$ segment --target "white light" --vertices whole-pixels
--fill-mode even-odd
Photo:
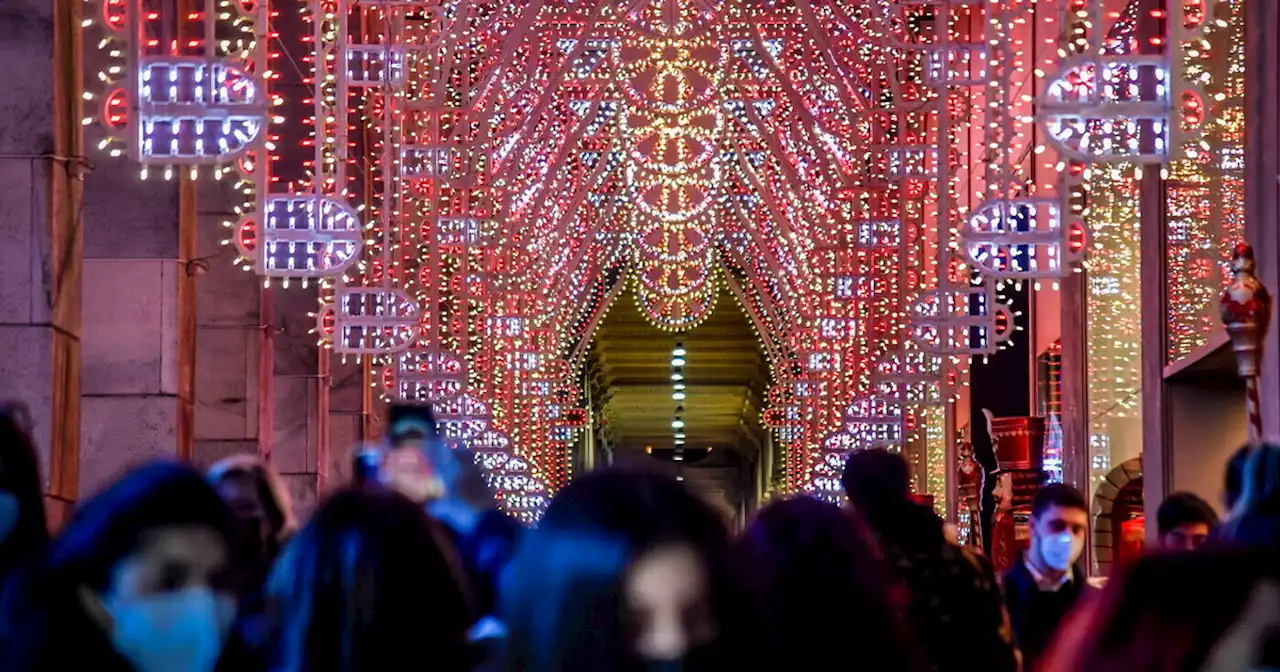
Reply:
[[[686,399],[686,393],[682,391],[675,391],[672,396],[672,399],[678,401],[682,401]]]
[[[681,367],[686,364],[686,360],[682,357],[676,356],[671,361],[672,366],[677,367]]]
[[[682,347],[676,347],[672,352],[673,357],[683,357],[687,355],[687,351]]]
[[[685,425],[684,420],[677,419],[672,421],[671,426],[675,429],[682,429]]]
[[[676,381],[680,381],[684,380],[683,374],[677,372],[671,375],[671,380]]]

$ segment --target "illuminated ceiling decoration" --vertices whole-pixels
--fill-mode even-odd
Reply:
[[[1017,0],[272,0],[196,0],[199,11],[163,24],[180,30],[154,32],[150,0],[90,0],[105,35],[100,120],[109,152],[129,151],[146,166],[232,165],[246,199],[229,228],[244,267],[283,284],[318,284],[317,332],[335,353],[372,358],[385,395],[434,404],[449,439],[472,446],[508,509],[530,519],[570,476],[568,450],[586,421],[578,382],[585,345],[613,300],[628,286],[644,315],[662,329],[686,331],[707,318],[722,284],[742,303],[770,360],[773,382],[762,420],[784,444],[782,489],[830,492],[834,454],[873,444],[899,446],[954,393],[968,357],[993,353],[1013,334],[1015,316],[999,299],[995,280],[1061,276],[1079,261],[1087,242],[1076,172],[1064,171],[1065,188],[1038,189],[1023,173],[1033,109],[1024,88],[1035,71],[1024,36],[1036,4]],[[1179,66],[1098,56],[1067,62],[1041,106],[1056,152],[1092,161],[1109,159],[1093,128],[1136,125],[1136,152],[1156,151],[1178,141],[1168,101],[1183,101]],[[1167,84],[1160,98],[1133,102],[1114,77],[1138,69]],[[300,178],[277,169],[283,137],[298,144]],[[276,85],[287,62],[293,62],[303,86]],[[1099,12],[1100,0],[1062,0],[1081,13]],[[293,31],[301,8],[306,35],[280,34],[286,12]]]
[[[175,168],[184,167],[196,176],[200,165],[213,165],[218,179],[233,164],[247,180],[255,176],[255,160],[262,150],[267,120],[267,93],[262,75],[265,53],[255,36],[255,27],[266,22],[264,12],[225,0],[221,0],[216,11],[193,12],[172,21],[145,0],[91,0],[86,7],[86,36],[99,46],[93,57],[99,69],[97,80],[88,83],[85,109],[94,114],[84,119],[85,126],[96,122],[103,133],[98,147],[112,156],[127,155],[143,165],[142,174],[146,178],[149,166],[160,166],[166,179],[172,179]]]

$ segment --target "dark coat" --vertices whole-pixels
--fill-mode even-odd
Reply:
[[[908,593],[907,615],[916,641],[926,659],[927,669],[937,672],[1015,672],[1017,667],[1015,650],[994,570],[985,557],[946,540],[941,521],[931,509],[913,505],[876,528],[890,569]]]
[[[1086,597],[1097,591],[1085,581],[1085,574],[1079,566],[1073,567],[1071,580],[1056,591],[1041,591],[1021,555],[1003,578],[1005,597],[1016,640],[1022,652],[1024,672],[1035,672],[1040,659],[1046,651],[1058,629],[1070,611]]]

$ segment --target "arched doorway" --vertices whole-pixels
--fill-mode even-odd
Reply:
[[[1098,575],[1109,576],[1114,569],[1133,559],[1141,552],[1144,536],[1144,511],[1142,495],[1143,485],[1142,458],[1138,456],[1123,463],[1111,470],[1097,486],[1093,499],[1093,545],[1095,569]]]

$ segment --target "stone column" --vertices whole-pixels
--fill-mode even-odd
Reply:
[[[1280,7],[1274,2],[1249,2],[1245,10],[1245,113],[1246,117],[1245,180],[1246,236],[1256,251],[1259,279],[1275,294],[1280,286],[1280,91],[1276,88],[1280,77],[1280,46],[1275,38],[1280,28]],[[1280,330],[1273,324],[1264,347],[1260,393],[1264,436],[1274,438],[1280,435]]]
[[[30,406],[47,489],[51,522],[57,525],[78,493],[79,470],[81,251],[81,177],[89,168],[83,155],[79,116],[81,57],[79,0],[10,0],[0,13],[0,58],[5,64],[5,86],[0,91],[0,200],[0,345],[6,354],[0,362],[0,385],[5,391],[2,396],[23,401]]]
[[[366,373],[367,366],[361,361],[353,357],[345,358],[336,355],[331,357],[330,378],[328,465],[326,486],[331,489],[341,487],[350,482],[354,447],[368,438],[366,421],[367,405],[370,390]]]
[[[223,222],[237,220],[231,209],[234,197],[231,182],[211,181],[201,185],[197,237],[195,312],[196,364],[194,382],[195,417],[194,421],[193,460],[199,466],[206,467],[224,457],[238,453],[259,454],[261,436],[260,345],[266,329],[262,313],[263,288],[261,278],[231,263],[238,256],[234,246],[221,244],[230,234]]]
[[[318,306],[315,284],[305,290],[294,283],[284,289],[278,281],[274,281],[268,297],[271,303],[272,362],[271,393],[272,417],[271,460],[289,489],[299,513],[304,514],[312,509],[321,493],[329,468],[326,443],[329,387],[328,354],[317,347],[317,336],[311,332],[316,323],[310,315]]]
[[[129,468],[149,459],[184,456],[178,441],[190,398],[184,395],[190,384],[182,378],[190,367],[191,334],[184,323],[192,306],[181,306],[180,289],[195,269],[182,249],[186,241],[180,230],[179,189],[177,182],[139,179],[138,166],[126,158],[98,160],[98,167],[86,180],[84,203],[84,277],[82,387],[81,496],[91,494]]]

